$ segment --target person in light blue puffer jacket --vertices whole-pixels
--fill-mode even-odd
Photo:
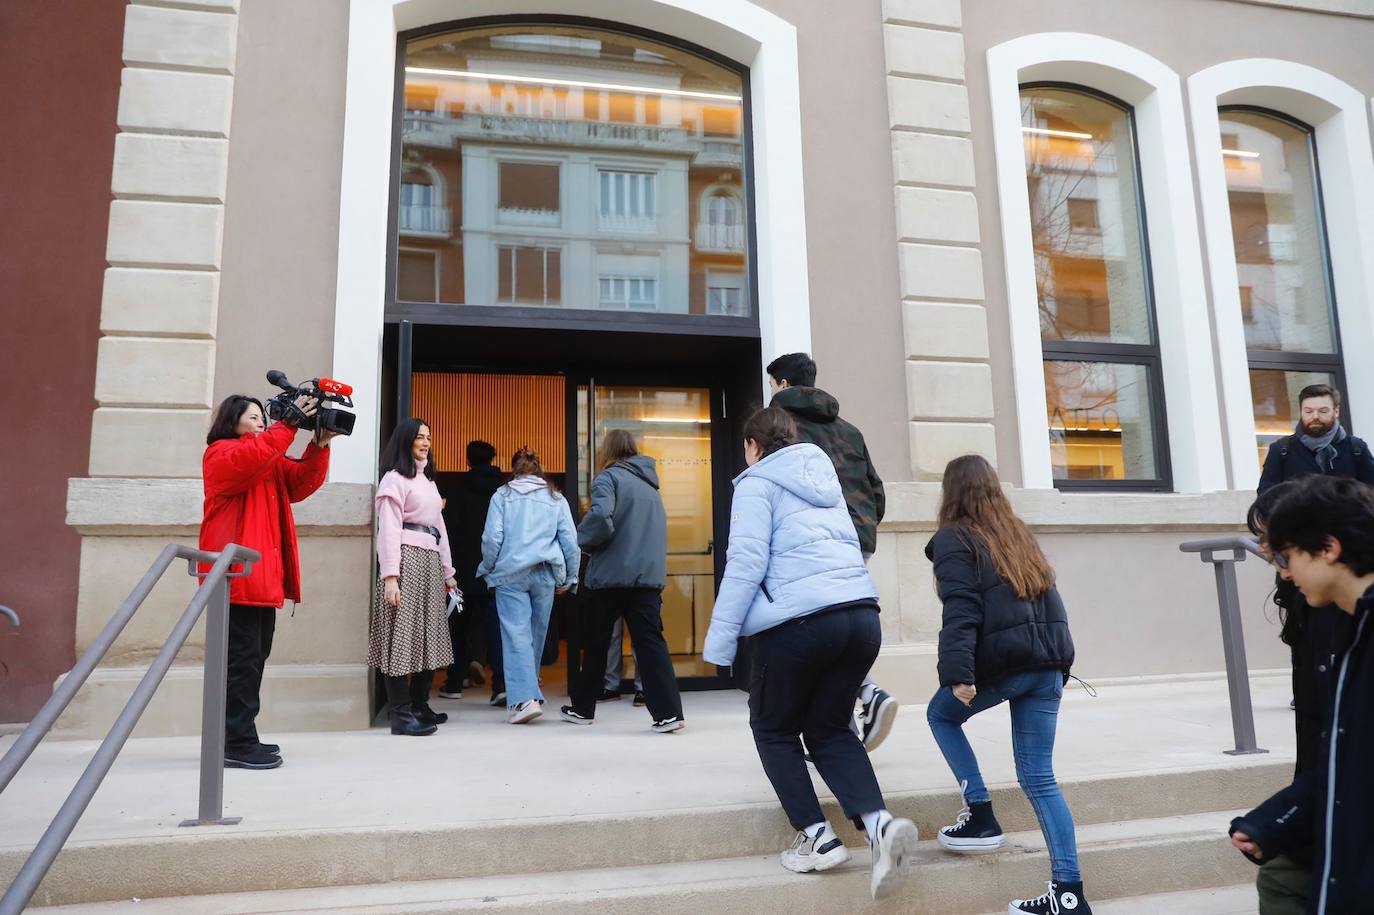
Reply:
[[[749,637],[752,660],[749,691],[750,724],[762,765],[797,835],[780,859],[784,867],[795,872],[824,871],[848,861],[849,853],[824,817],[807,769],[802,742],[847,816],[866,832],[874,854],[870,890],[875,899],[890,895],[910,873],[918,838],[913,822],[889,814],[861,739],[851,728],[855,697],[882,645],[876,589],[869,578],[833,462],[817,445],[798,442],[795,422],[783,408],[767,408],[753,415],[743,430],[747,470],[735,480],[726,568],[706,640],[704,659],[720,665],[733,665],[739,636]]]

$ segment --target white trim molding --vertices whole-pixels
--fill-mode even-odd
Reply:
[[[1227,488],[1208,316],[1181,85],[1176,73],[1149,54],[1111,39],[1082,33],[1042,33],[1015,38],[988,50],[987,60],[1012,346],[1013,371],[1023,486],[1040,489],[1053,487],[1032,243],[1032,231],[1023,147],[1019,87],[1029,81],[1056,81],[1079,85],[1117,97],[1134,108],[1146,216],[1174,486],[1177,492],[1210,492]]]
[[[667,34],[708,48],[748,67],[752,119],[754,214],[758,241],[756,263],[761,344],[765,363],[778,354],[812,349],[806,247],[797,37],[794,25],[746,0],[646,0],[632,4],[606,0],[530,0],[515,6],[506,0],[353,0],[350,5],[338,251],[334,372],[364,390],[380,391],[388,235],[387,230],[397,33],[428,25],[498,14],[557,14],[597,18]],[[375,482],[380,410],[376,397],[360,398],[355,441],[332,459],[331,479],[342,482]]]
[[[1252,489],[1260,472],[1255,459],[1256,435],[1228,194],[1222,158],[1218,108],[1227,105],[1246,105],[1266,108],[1307,123],[1314,128],[1331,265],[1348,389],[1353,392],[1351,420],[1356,429],[1374,429],[1374,362],[1366,356],[1374,333],[1374,169],[1365,99],[1361,92],[1327,73],[1302,64],[1276,59],[1241,59],[1219,64],[1191,76],[1187,83],[1217,339],[1222,397],[1234,488]]]

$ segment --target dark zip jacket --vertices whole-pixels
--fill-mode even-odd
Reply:
[[[455,485],[448,487],[447,502],[443,512],[452,550],[452,556],[460,589],[467,598],[485,597],[488,589],[484,581],[474,575],[482,560],[481,540],[492,496],[502,484],[504,476],[499,467],[488,465],[472,469],[457,476]]]
[[[932,560],[938,593],[943,603],[942,627],[938,639],[938,673],[940,685],[974,684],[982,688],[1024,671],[1051,669],[1061,670],[1066,680],[1075,656],[1065,608],[1056,587],[1030,601],[1021,598],[998,572],[994,561],[975,533],[962,525],[940,528],[926,547],[926,556]]]
[[[1230,832],[1243,831],[1260,847],[1266,861],[1315,844],[1312,884],[1307,910],[1315,915],[1374,915],[1374,831],[1369,827],[1374,804],[1374,669],[1374,587],[1358,601],[1353,621],[1354,633],[1349,647],[1341,653],[1325,718],[1320,765],[1304,771],[1287,787],[1249,813],[1233,821]]]

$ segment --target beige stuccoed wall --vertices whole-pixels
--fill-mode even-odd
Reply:
[[[802,106],[802,141],[813,354],[819,366],[818,384],[839,398],[843,416],[863,430],[876,466],[885,480],[912,479],[904,405],[906,396],[903,343],[892,187],[892,155],[889,135],[881,0],[850,0],[844,3],[817,3],[812,0],[754,0],[796,27]]]
[[[1223,61],[1255,57],[1297,61],[1326,71],[1370,96],[1374,93],[1374,20],[1284,8],[1288,5],[1224,0],[1153,0],[1149,3],[1100,3],[1093,0],[1062,0],[1052,3],[1017,0],[964,0],[964,35],[969,103],[972,123],[990,343],[993,352],[992,375],[995,411],[998,419],[997,454],[1004,478],[1017,483],[1019,460],[1010,354],[1011,350],[986,63],[986,50],[1014,37],[1041,32],[1070,31],[1100,35],[1131,45],[1161,60],[1185,81],[1192,74]],[[1368,17],[1371,5],[1363,2],[1310,2],[1313,7],[1357,8]]]
[[[348,4],[334,0],[241,0],[232,132],[234,139],[228,165],[228,205],[225,216],[214,394],[217,400],[238,391],[262,395],[276,392],[263,380],[266,370],[280,368],[294,381],[332,373],[333,345]],[[375,397],[370,380],[346,379],[360,384],[360,396]],[[342,439],[334,447],[348,447]]]

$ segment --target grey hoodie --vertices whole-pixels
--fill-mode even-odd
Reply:
[[[591,507],[578,526],[578,543],[590,555],[584,584],[591,589],[616,588],[663,588],[666,580],[667,526],[654,459],[643,455],[637,455],[612,465],[595,478],[592,486]]]

